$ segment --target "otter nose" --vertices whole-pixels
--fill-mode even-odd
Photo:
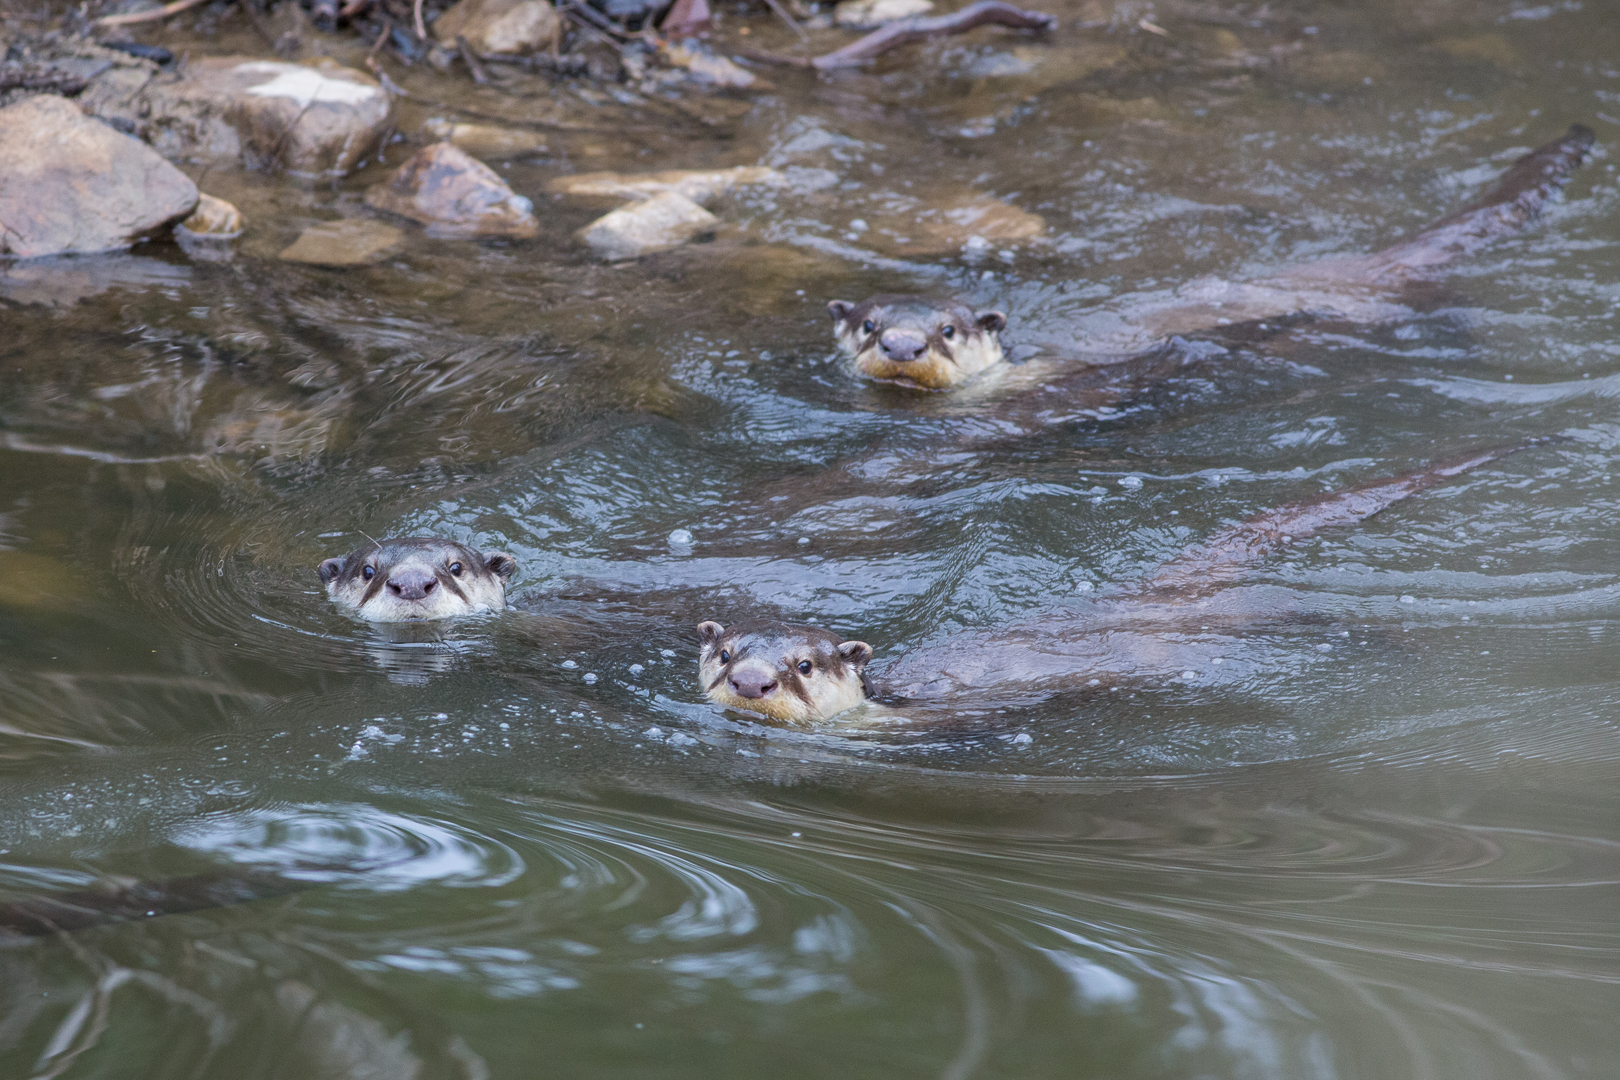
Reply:
[[[925,336],[916,331],[893,328],[884,331],[879,338],[880,348],[889,359],[902,362],[914,360],[925,351],[927,344]]]
[[[774,676],[762,674],[744,673],[736,673],[731,676],[729,680],[735,692],[741,697],[747,699],[758,699],[763,697],[777,686]]]
[[[394,595],[407,600],[423,600],[436,588],[438,583],[436,575],[423,568],[404,568],[389,576],[387,587]]]

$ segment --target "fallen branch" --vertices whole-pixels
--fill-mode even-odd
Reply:
[[[456,35],[457,50],[475,82],[481,85],[486,84],[490,81],[488,75],[464,35]]]
[[[748,48],[734,48],[738,54],[766,63],[826,70],[855,66],[901,45],[936,37],[959,34],[982,25],[993,24],[1021,30],[1048,31],[1056,28],[1057,18],[1049,14],[1021,9],[1000,0],[981,0],[953,14],[928,18],[920,17],[896,21],[873,32],[840,49],[807,60]]]
[[[95,21],[95,25],[103,27],[123,26],[164,19],[206,2],[206,0],[175,0],[158,9],[133,13],[103,17]]]

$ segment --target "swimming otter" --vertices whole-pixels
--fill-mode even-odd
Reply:
[[[505,609],[505,583],[518,567],[513,557],[501,552],[482,553],[455,541],[431,537],[405,537],[374,542],[340,558],[328,558],[317,569],[330,598],[364,619],[374,622],[399,622],[442,619]]]
[[[1412,313],[1398,300],[1401,289],[1523,227],[1583,162],[1596,137],[1591,129],[1577,123],[1563,136],[1537,148],[1514,163],[1489,193],[1409,238],[1372,255],[1334,257],[1284,270],[1274,276],[1245,283],[1206,277],[1189,282],[1170,294],[1136,297],[1085,317],[1077,328],[1078,351],[1092,364],[1110,364],[1152,350],[1174,336],[1202,333],[1219,327],[1306,314],[1360,323],[1387,322]],[[927,389],[949,389],[998,364],[1004,356],[998,333],[1008,324],[1002,311],[975,312],[956,300],[883,293],[858,304],[842,300],[829,301],[837,343],[853,358],[856,369],[869,378]]]
[[[863,641],[843,639],[821,628],[749,620],[727,628],[712,620],[700,623],[699,683],[709,700],[723,707],[754,713],[782,725],[810,727],[875,698],[903,701],[937,700],[998,687],[1017,686],[1020,698],[1039,699],[1113,673],[1108,664],[1135,671],[1171,674],[1186,668],[1198,644],[1184,638],[1190,621],[1205,629],[1215,621],[1250,623],[1279,612],[1274,602],[1259,611],[1249,600],[1223,607],[1212,598],[1265,555],[1328,528],[1357,523],[1402,500],[1545,439],[1490,449],[1422,469],[1286,505],[1226,529],[1162,567],[1157,573],[1124,593],[1071,612],[1058,610],[1008,626],[955,633],[946,648],[915,651],[889,664],[879,684],[866,673],[874,650]]]

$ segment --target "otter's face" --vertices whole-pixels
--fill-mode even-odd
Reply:
[[[724,707],[756,713],[786,725],[808,726],[862,704],[870,693],[864,670],[873,653],[870,646],[860,641],[841,641],[836,636],[816,628],[759,621],[742,623],[727,629],[710,620],[701,624],[700,684],[708,699]]]
[[[501,552],[483,554],[457,542],[428,537],[390,539],[363,547],[345,557],[326,559],[317,570],[330,598],[371,622],[397,622],[440,619],[505,609],[505,582],[517,568],[514,558]]]
[[[855,359],[856,368],[868,377],[931,389],[949,389],[1004,359],[998,335],[1008,321],[1000,310],[976,313],[956,301],[888,294],[874,296],[859,304],[838,300],[829,302],[839,345]]]

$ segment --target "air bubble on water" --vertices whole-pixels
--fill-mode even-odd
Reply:
[[[583,677],[583,681],[588,684],[593,684],[598,681],[598,676],[594,673],[586,673]]]
[[[1076,586],[1076,592],[1088,592],[1094,589],[1093,583],[1089,581],[1081,581]]]
[[[1399,597],[1399,602],[1405,604],[1413,604],[1416,602],[1416,598],[1410,594],[1404,594]]]
[[[851,230],[858,233],[866,231],[869,227],[867,222],[863,219],[852,219],[849,226]]]
[[[1315,646],[1316,651],[1323,653],[1327,653],[1332,651],[1333,647],[1331,644],[1325,643],[1321,643]]]
[[[1189,680],[1195,678],[1197,674],[1197,672],[1193,670],[1186,670],[1182,672],[1182,677]]]
[[[576,661],[569,659],[562,662],[560,666],[566,669],[575,669],[579,666]]]
[[[661,649],[659,654],[663,657],[668,658],[674,658],[677,654],[674,650],[668,649]]]
[[[1014,745],[1021,746],[1027,746],[1033,742],[1033,737],[1027,733],[1020,733],[1011,740]]]
[[[662,737],[663,733],[662,729],[655,725],[650,727],[643,733],[646,738],[658,738]]]
[[[639,675],[644,672],[645,668],[641,663],[635,663],[629,666],[629,672],[634,675]]]
[[[1087,686],[1097,686],[1101,684],[1101,679],[1093,678],[1088,681]]]
[[[668,537],[668,542],[671,547],[690,547],[694,542],[694,535],[688,530],[683,528],[672,531]]]
[[[811,542],[809,537],[801,537],[797,539],[797,544],[802,546],[807,545]]]
[[[1143,480],[1137,476],[1132,475],[1121,478],[1118,482],[1119,486],[1125,488],[1134,490],[1139,489],[1143,486]]]

